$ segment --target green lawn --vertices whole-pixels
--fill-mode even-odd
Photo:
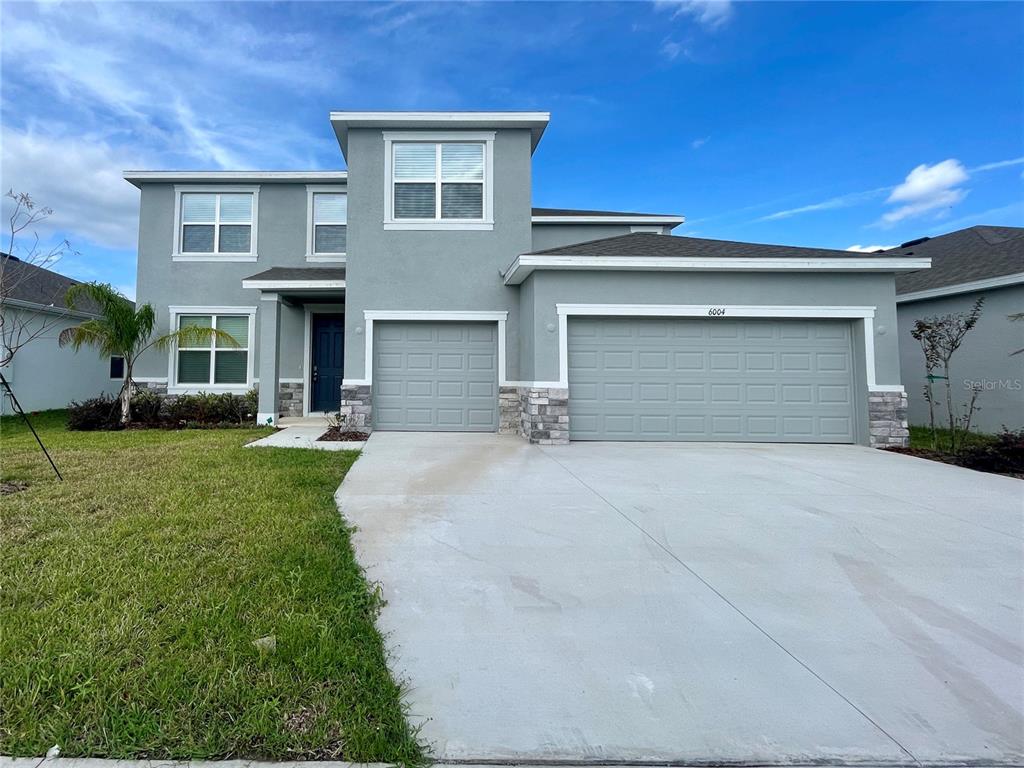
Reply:
[[[37,415],[35,422],[66,479],[58,483],[25,427],[10,417],[0,422],[0,480],[26,482],[28,489],[0,497],[0,754],[39,755],[58,743],[64,756],[139,758],[246,758],[421,762],[421,751],[404,718],[399,689],[385,667],[385,652],[374,622],[381,600],[355,563],[348,531],[334,505],[333,494],[357,454],[241,447],[267,430],[66,432],[60,411]],[[276,651],[261,654],[252,641],[275,635]]]
[[[916,449],[932,450],[932,436],[931,429],[926,426],[910,426],[910,447]],[[982,446],[994,441],[994,436],[984,433],[972,432],[965,434],[958,430],[957,437],[958,444],[962,443],[967,446]],[[938,447],[941,452],[948,451],[950,433],[948,429],[937,429]]]

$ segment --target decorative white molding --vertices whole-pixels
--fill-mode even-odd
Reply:
[[[257,380],[255,373],[256,332],[255,321],[257,308],[245,306],[193,306],[173,305],[168,307],[169,315],[169,329],[177,329],[177,319],[179,315],[201,314],[216,315],[248,315],[247,376],[247,383],[226,385],[214,384],[176,384],[177,344],[172,345],[168,351],[168,394],[196,394],[200,392],[219,393],[243,393],[250,389]],[[213,361],[211,357],[211,378],[213,373]]]
[[[493,230],[494,223],[493,208],[493,150],[495,135],[494,131],[486,132],[454,131],[444,132],[402,131],[383,131],[382,135],[384,142],[384,215],[383,226],[384,230],[407,231],[426,231],[453,230],[482,231]],[[430,218],[426,219],[395,219],[394,212],[393,143],[404,141],[413,141],[440,144],[444,143],[477,142],[484,146],[484,176],[482,184],[482,219],[472,220]],[[437,216],[440,216],[441,188],[440,148],[438,145],[434,179],[436,199]]]
[[[122,173],[123,178],[137,187],[146,182],[173,182],[184,183],[193,182],[197,183],[210,182],[220,183],[243,182],[323,182],[332,181],[344,183],[347,179],[347,171],[162,171],[127,170]]]
[[[172,242],[172,261],[217,262],[251,262],[258,260],[258,243],[259,185],[247,185],[243,186],[218,184],[194,185],[175,184],[174,189],[174,230]],[[221,193],[252,194],[250,249],[248,253],[181,253],[180,243],[183,224],[181,217],[181,198],[183,193]],[[215,226],[215,238],[219,236],[217,232],[219,228],[219,202],[216,214],[218,221]]]
[[[966,293],[1006,287],[1024,283],[1024,272],[1012,274],[935,288],[901,294],[896,295],[897,304],[912,302]]]
[[[409,321],[496,322],[498,339],[498,386],[506,386],[506,337],[507,311],[474,311],[394,310],[364,310],[364,379],[343,379],[343,386],[372,385],[374,321],[401,320]]]
[[[629,256],[565,256],[524,254],[517,257],[504,274],[505,285],[519,284],[535,270],[644,271],[652,272],[671,271],[737,271],[758,272],[769,271],[802,272],[831,271],[848,272],[856,271],[883,272],[913,271],[930,267],[930,259],[894,258],[739,258],[651,257]]]
[[[639,232],[654,231],[642,228],[642,225],[662,225],[677,226],[685,222],[685,216],[666,216],[638,214],[634,215],[622,214],[624,215],[533,215],[531,219],[532,223],[543,224],[618,224],[625,225],[629,224],[638,225],[638,228],[630,231]],[[661,226],[655,227],[660,232]]]
[[[347,185],[343,187],[339,185],[312,185],[306,184],[307,198],[307,227],[306,250],[305,258],[307,262],[346,262],[346,253],[314,253],[314,197],[315,193],[339,194],[347,194]],[[346,220],[343,224],[347,227],[347,199],[346,202]],[[343,222],[332,222],[337,225]]]
[[[346,287],[346,280],[262,280],[244,279],[242,283],[242,288],[247,289],[274,290],[304,290],[327,289],[340,290]]]

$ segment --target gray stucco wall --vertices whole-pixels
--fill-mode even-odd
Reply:
[[[522,314],[531,313],[534,319],[533,334],[521,338],[522,379],[542,381],[558,380],[558,333],[549,331],[548,324],[558,325],[555,303],[739,305],[779,305],[874,306],[876,384],[900,384],[899,357],[894,298],[894,279],[892,274],[819,273],[668,273],[536,271],[524,283]]]
[[[926,382],[923,351],[910,333],[915,321],[922,318],[969,311],[975,300],[982,294],[986,297],[982,316],[952,360],[952,382],[954,386],[954,404],[964,413],[963,404],[970,400],[970,382],[977,381],[985,385],[977,401],[980,410],[972,421],[979,431],[996,433],[1004,426],[1018,429],[1024,427],[1024,353],[1011,357],[1010,352],[1024,347],[1024,322],[1010,322],[1008,315],[1024,312],[1024,286],[1018,285],[986,291],[900,304],[898,308],[902,376],[907,388],[909,421],[914,425],[928,424],[928,407],[922,393]],[[937,382],[935,387],[941,404],[937,411],[940,423],[946,420],[943,382]]]
[[[257,289],[242,289],[243,278],[276,266],[313,267],[330,265],[306,263],[307,197],[305,184],[264,183],[260,185],[258,212],[258,260],[254,262],[192,262],[172,261],[174,227],[174,185],[167,183],[146,183],[141,190],[137,301],[151,303],[156,311],[158,332],[168,330],[169,306],[227,306],[256,307],[259,313],[260,293]],[[302,377],[304,314],[302,308],[284,306],[281,320],[281,379]],[[169,374],[167,353],[154,353],[145,356],[136,367],[136,375],[142,377],[165,377]],[[257,316],[257,337],[252,344],[255,366],[258,371],[259,320]]]
[[[534,223],[532,227],[532,250],[536,251],[581,242],[624,235],[631,233],[631,225],[611,224],[588,224]],[[667,234],[671,231],[666,227],[662,227],[662,234]]]
[[[530,132],[524,129],[497,130],[494,145],[494,226],[492,231],[396,231],[384,229],[385,162],[383,132],[378,129],[351,129],[348,140],[349,192],[349,229],[347,275],[345,380],[365,379],[364,310],[508,310],[508,339],[519,336],[519,303],[516,289],[504,286],[500,274],[516,256],[531,249],[531,177]],[[519,363],[515,344],[508,345],[507,375],[515,379]]]
[[[77,353],[69,347],[60,348],[57,339],[61,331],[82,321],[76,318],[56,318],[50,315],[6,307],[4,311],[11,314],[15,322],[26,322],[28,330],[26,336],[45,326],[43,333],[29,342],[17,352],[11,365],[3,369],[4,376],[10,383],[24,411],[64,408],[70,401],[94,397],[104,392],[115,394],[121,389],[122,381],[109,379],[109,358],[101,357],[95,349],[84,347]],[[0,413],[12,413],[6,395],[0,395]]]

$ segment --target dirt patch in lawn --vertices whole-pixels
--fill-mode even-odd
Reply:
[[[0,482],[0,496],[11,494],[26,490],[29,486],[25,483],[9,481]]]

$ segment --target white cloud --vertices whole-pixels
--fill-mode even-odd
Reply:
[[[1024,164],[1024,157],[1015,158],[1006,160],[987,163],[969,169],[969,173],[981,172]]]
[[[710,140],[710,136],[694,139],[691,143],[691,148],[696,150],[702,147]]]
[[[932,165],[922,164],[916,167],[908,174],[903,183],[895,187],[887,199],[888,203],[904,203],[897,208],[884,214],[878,222],[883,226],[892,226],[901,221],[932,212],[943,213],[966,197],[967,191],[959,187],[970,176],[960,161],[951,158]]]
[[[754,222],[761,222],[772,221],[790,218],[797,215],[825,210],[844,208],[869,200],[891,190],[893,187],[882,187],[860,192],[850,193],[827,199],[823,201],[794,208],[779,211],[757,218]]]
[[[855,244],[846,248],[845,250],[850,252],[867,253],[875,253],[873,252],[888,250],[897,247],[897,245],[865,245]]]
[[[692,18],[705,27],[711,29],[718,29],[732,19],[734,12],[734,7],[731,0],[658,0],[656,6],[672,10],[672,19],[684,16]]]
[[[682,43],[670,40],[666,40],[661,47],[661,53],[671,61],[676,59],[682,53],[687,52]]]
[[[82,246],[75,238],[84,238],[99,246],[118,249],[134,249],[137,242],[138,191],[122,179],[120,170],[131,167],[144,167],[147,162],[129,150],[115,148],[104,142],[31,132],[4,130],[0,159],[4,188],[29,193],[38,205],[52,208],[55,213],[38,227],[41,239],[59,232],[71,239],[73,248]]]

